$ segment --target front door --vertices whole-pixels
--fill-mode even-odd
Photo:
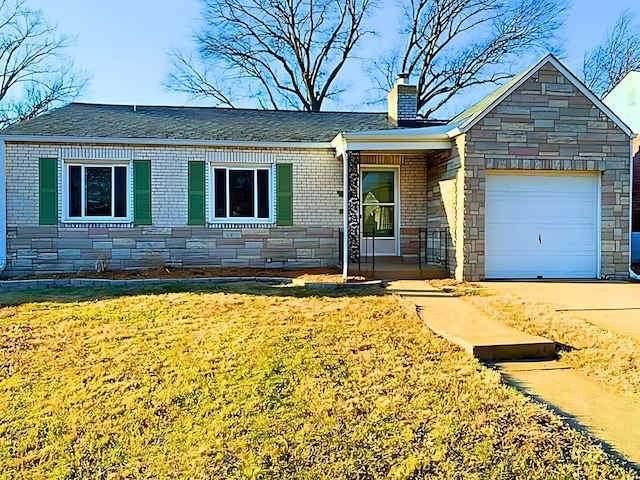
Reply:
[[[399,196],[397,177],[397,169],[391,168],[371,167],[373,168],[362,167],[361,178],[362,219],[361,224],[361,255],[366,257],[374,255],[379,256],[393,256],[398,255],[398,210],[397,200]]]

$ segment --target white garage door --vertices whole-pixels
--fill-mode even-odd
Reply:
[[[596,278],[598,270],[598,193],[599,175],[555,174],[541,175],[488,173],[486,181],[485,278]]]

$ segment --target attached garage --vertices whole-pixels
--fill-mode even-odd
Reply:
[[[597,278],[599,273],[599,219],[600,177],[599,172],[578,173],[570,172],[555,173],[497,172],[486,171],[485,240],[485,277],[489,279],[514,278]]]

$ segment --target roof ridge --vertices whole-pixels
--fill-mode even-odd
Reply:
[[[69,105],[91,106],[100,107],[128,107],[133,109],[134,105],[136,108],[179,109],[192,109],[232,111],[280,113],[287,114],[346,114],[369,115],[386,115],[388,112],[378,111],[339,111],[329,110],[316,112],[312,112],[303,110],[281,110],[250,108],[236,108],[198,105],[160,105],[138,104],[83,102],[70,102]]]

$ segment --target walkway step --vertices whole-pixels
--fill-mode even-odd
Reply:
[[[505,381],[537,399],[549,405],[575,427],[581,427],[606,443],[610,450],[625,457],[635,469],[640,469],[640,405],[632,400],[610,392],[572,369],[562,367],[556,362],[502,362],[493,365],[501,373]]]
[[[419,316],[434,332],[458,345],[477,358],[483,361],[534,359],[554,359],[556,355],[555,343],[541,337],[527,334],[501,324],[474,306],[461,299],[445,293],[423,281],[413,280],[401,280],[389,284],[388,289],[412,301],[417,307]]]

